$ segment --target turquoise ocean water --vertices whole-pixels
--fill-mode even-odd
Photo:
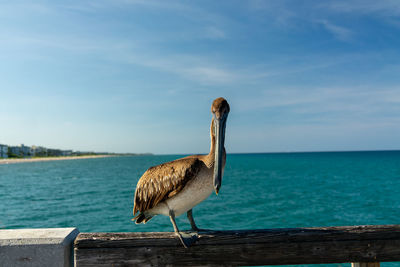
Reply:
[[[277,153],[265,154],[229,154],[222,185],[219,196],[214,194],[192,210],[198,227],[213,229],[251,229],[326,226],[380,224],[400,224],[400,151],[378,151],[372,152]],[[139,156],[28,163],[0,165],[0,229],[59,227],[78,227],[81,232],[156,231],[173,231],[169,218],[158,215],[145,225],[136,225],[131,221],[135,186],[142,173],[151,166],[181,157],[177,155],[163,155],[161,156]],[[176,222],[182,231],[191,227],[183,214]],[[400,266],[400,264],[389,263],[383,266]]]

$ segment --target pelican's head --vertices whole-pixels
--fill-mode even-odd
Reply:
[[[213,179],[215,191],[217,195],[221,186],[222,180],[222,160],[224,147],[225,135],[226,122],[230,109],[228,102],[223,98],[221,97],[214,100],[212,104],[211,110],[213,117],[213,122],[212,133],[215,137],[215,153],[214,170]]]

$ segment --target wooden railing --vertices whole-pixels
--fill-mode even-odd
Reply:
[[[219,266],[307,264],[338,263],[352,262],[354,266],[379,266],[379,262],[394,261],[400,261],[400,225],[382,225],[378,226],[360,226],[277,229],[225,231],[216,231],[199,234],[197,242],[186,250],[173,233],[164,232],[150,233],[80,233],[76,239],[74,245],[75,263],[77,267],[90,266]]]

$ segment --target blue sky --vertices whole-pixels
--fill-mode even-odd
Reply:
[[[0,143],[35,145],[67,149],[119,152],[149,152],[165,154],[184,153],[207,153],[209,148],[210,105],[215,97],[224,96],[232,106],[227,125],[226,145],[228,152],[274,152],[343,150],[400,149],[400,2],[396,0],[294,1],[167,1],[135,0],[61,1],[0,1]]]

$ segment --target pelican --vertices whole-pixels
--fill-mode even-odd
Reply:
[[[145,223],[150,220],[153,216],[161,214],[169,217],[173,226],[175,233],[185,248],[189,246],[194,242],[192,237],[180,232],[176,224],[175,217],[181,215],[186,212],[193,231],[197,232],[201,230],[197,227],[193,218],[192,208],[207,198],[214,189],[217,196],[221,186],[223,173],[226,160],[226,152],[224,146],[226,122],[230,108],[228,102],[221,97],[214,100],[211,107],[212,117],[210,129],[211,144],[210,151],[207,155],[195,155],[189,156],[149,168],[142,176],[139,180],[136,187],[134,199],[133,218],[136,224]]]

